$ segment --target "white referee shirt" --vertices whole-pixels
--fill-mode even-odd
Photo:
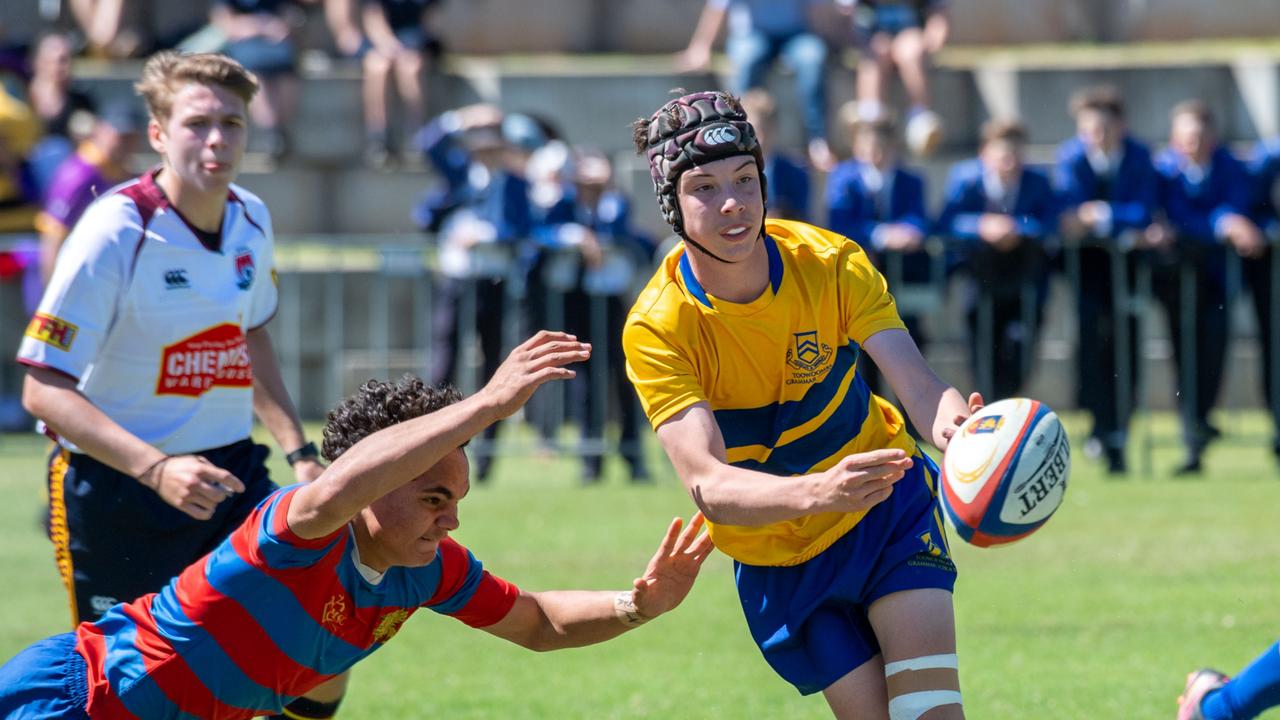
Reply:
[[[218,246],[206,246],[155,183],[156,170],[111,190],[88,208],[66,240],[49,285],[19,347],[18,362],[48,368],[75,378],[83,395],[125,429],[168,454],[181,454],[218,447],[249,437],[252,425],[252,372],[244,331],[267,324],[277,309],[272,229],[267,209],[258,197],[233,184],[229,193]],[[66,448],[76,449],[67,439],[59,439]]]

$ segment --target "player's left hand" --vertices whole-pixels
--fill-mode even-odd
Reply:
[[[688,525],[681,532],[682,522],[680,518],[673,519],[660,546],[648,565],[644,574],[634,581],[634,601],[637,613],[648,620],[671,610],[678,606],[688,594],[704,561],[714,548],[710,536],[703,530],[704,518],[700,511],[693,516]]]
[[[326,467],[317,458],[305,458],[294,463],[293,468],[296,481],[300,483],[308,483],[313,481],[320,477]]]

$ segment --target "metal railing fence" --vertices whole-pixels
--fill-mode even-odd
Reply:
[[[628,449],[602,431],[620,414],[618,402],[637,402],[629,387],[617,390],[620,316],[652,271],[652,262],[629,255],[611,255],[605,260],[630,267],[625,284],[593,282],[575,250],[555,252],[532,264],[528,247],[512,246],[500,275],[443,279],[434,245],[420,234],[284,236],[277,238],[280,310],[270,326],[288,389],[306,417],[319,418],[368,377],[393,378],[405,371],[430,378],[443,281],[457,284],[457,385],[466,393],[482,385],[481,325],[498,321],[503,353],[537,326],[573,327],[593,340],[595,353],[577,390],[542,391],[523,416],[539,427],[540,438],[576,455],[597,456]],[[1162,314],[1153,282],[1167,282],[1168,272],[1154,275],[1151,254],[1125,242],[1064,244],[1052,282],[1064,284],[1075,297],[1082,284],[1082,252],[1104,252],[1108,260],[1110,303],[1115,316],[1111,363],[1116,377],[1113,409],[1117,418],[1130,418],[1131,437],[1139,438],[1143,468],[1150,469],[1152,449],[1171,440],[1154,433],[1150,410],[1162,404],[1160,393],[1182,391],[1179,407],[1196,407],[1198,283],[1192,280],[1203,268],[1193,254],[1175,262],[1181,324],[1177,387],[1153,387],[1151,368],[1166,360],[1170,334],[1156,318]],[[926,243],[927,281],[906,282],[908,258],[888,252],[880,264],[902,312],[945,327],[931,339],[931,348],[993,347],[996,313],[1003,296],[977,290],[972,331],[955,327],[957,316],[949,295],[954,278],[954,245],[935,238]],[[1054,342],[1078,343],[1071,331],[1095,319],[1039,316],[1046,290],[1035,274],[1019,280],[1020,321],[1033,342],[1047,322],[1056,327]],[[1227,345],[1232,346],[1251,332],[1236,309],[1250,288],[1239,256],[1224,251],[1223,292]],[[0,283],[0,351],[13,356],[29,315],[17,282]],[[1255,323],[1251,334],[1268,338],[1271,376],[1280,378],[1280,292],[1271,292],[1261,319],[1269,333]],[[979,351],[965,376],[948,375],[948,381],[987,390],[995,386],[995,357]],[[485,282],[502,285],[498,318],[483,313],[480,292]],[[21,370],[13,363],[0,376],[0,398],[15,398],[20,392]],[[1280,289],[1280,252],[1273,252],[1263,275],[1271,288]],[[1273,383],[1263,404],[1280,419],[1280,383]],[[592,426],[565,443],[561,429],[569,421]],[[1022,353],[1022,376],[1034,374],[1037,352]],[[531,453],[535,448],[506,439],[503,453]],[[498,451],[479,438],[472,447],[479,455]],[[1223,392],[1240,382],[1235,373],[1225,372]],[[12,249],[21,237],[0,237],[0,249]],[[1253,443],[1261,440],[1232,431],[1234,439]],[[1058,303],[1050,311],[1076,313]],[[1076,364],[1095,360],[1076,357]]]

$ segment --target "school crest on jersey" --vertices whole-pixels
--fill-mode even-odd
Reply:
[[[925,552],[934,557],[941,557],[945,554],[942,548],[934,542],[933,537],[931,532],[927,531],[919,536],[919,538],[926,548]]]
[[[787,381],[790,384],[803,383],[807,384],[817,381],[825,371],[832,356],[831,346],[819,342],[816,330],[793,333],[793,346],[787,350],[786,363],[795,371]]]
[[[339,594],[334,594],[326,603],[323,609],[321,621],[322,625],[335,632],[347,619],[347,610],[345,598]]]
[[[255,259],[252,250],[246,247],[241,247],[236,252],[234,259],[234,263],[236,278],[236,286],[242,290],[248,290],[253,284],[256,273]]]
[[[400,628],[410,615],[408,611],[403,609],[399,609],[391,612],[383,616],[379,621],[373,633],[373,641],[379,643],[385,643],[391,640],[398,632]]]
[[[252,369],[245,337],[238,324],[224,323],[209,328],[163,348],[156,390],[156,395],[178,395],[198,397],[215,387],[238,387],[247,388],[252,386]]]

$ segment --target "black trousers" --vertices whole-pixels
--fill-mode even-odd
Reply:
[[[566,318],[568,331],[593,345],[593,356],[569,385],[571,413],[580,418],[583,440],[602,442],[610,408],[614,408],[620,427],[619,453],[629,465],[634,479],[647,476],[642,453],[639,433],[641,418],[637,399],[626,375],[622,334],[629,306],[618,296],[591,296],[579,289],[566,294]],[[600,474],[603,458],[601,454],[588,454],[584,459],[584,475],[593,478]],[[602,400],[595,397],[596,388],[605,388],[606,397]],[[604,374],[603,380],[597,379],[600,373]]]
[[[1264,406],[1272,416],[1274,429],[1277,435],[1274,445],[1280,452],[1280,404],[1273,394],[1276,390],[1273,368],[1274,355],[1272,346],[1276,336],[1272,323],[1280,319],[1272,310],[1273,286],[1273,262],[1280,262],[1280,258],[1274,256],[1274,250],[1269,248],[1261,258],[1242,260],[1243,281],[1249,288],[1259,332],[1263,364],[1262,371],[1264,394],[1262,401]]]
[[[1165,310],[1177,373],[1178,407],[1183,426],[1184,441],[1190,454],[1198,455],[1210,439],[1208,416],[1218,398],[1225,366],[1228,315],[1226,311],[1225,280],[1225,249],[1221,246],[1180,239],[1175,248],[1153,254],[1152,281],[1153,293]]]
[[[1028,239],[1009,251],[999,251],[984,243],[969,252],[968,265],[974,284],[969,300],[967,319],[971,335],[970,358],[975,377],[975,385],[988,403],[1020,394],[1032,369],[1032,359],[1039,330],[1045,298],[1046,257],[1038,243]],[[983,372],[984,360],[989,363],[990,377]]]
[[[439,284],[433,307],[433,332],[429,378],[432,383],[462,385],[459,376],[459,362],[461,330],[464,319],[461,314],[467,293],[474,292],[475,304],[475,327],[482,353],[482,377],[474,384],[477,388],[493,376],[503,359],[503,328],[506,305],[505,299],[506,285],[504,280],[443,278]],[[485,450],[474,459],[477,475],[482,479],[486,478],[491,465],[491,452]],[[491,449],[501,423],[494,423],[487,427],[482,434],[487,448]]]
[[[1128,427],[1136,404],[1140,353],[1138,320],[1134,315],[1122,316],[1116,303],[1132,294],[1135,281],[1135,256],[1112,255],[1106,248],[1087,247],[1080,250],[1080,274],[1077,301],[1079,324],[1079,341],[1077,371],[1077,398],[1079,406],[1089,412],[1093,419],[1093,434],[1111,449],[1123,449]],[[1126,383],[1121,382],[1118,342],[1122,329],[1128,336]],[[1128,391],[1121,403],[1121,385],[1127,383]]]

